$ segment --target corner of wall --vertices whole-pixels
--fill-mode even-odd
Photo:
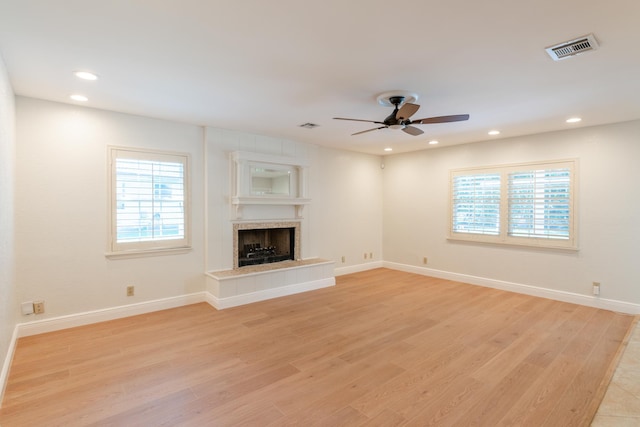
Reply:
[[[17,296],[15,281],[14,242],[14,216],[15,148],[16,144],[15,135],[15,97],[9,79],[4,61],[0,53],[0,234],[3,238],[0,242],[0,295],[3,295],[0,299],[0,358],[3,362],[0,372],[0,406],[11,363],[16,342],[16,326],[18,321]]]

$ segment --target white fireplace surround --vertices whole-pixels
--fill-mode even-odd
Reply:
[[[231,210],[232,241],[233,259],[231,269],[206,272],[207,290],[210,296],[210,303],[218,309],[222,309],[335,285],[335,261],[317,258],[302,259],[301,230],[303,207],[311,202],[307,194],[307,164],[300,159],[256,153],[236,151],[229,153],[231,185],[229,203]],[[293,228],[293,259],[271,263],[251,265],[239,267],[240,247],[239,230]],[[293,211],[278,210],[278,216],[273,216],[274,210],[283,207],[294,207]],[[242,219],[245,213],[251,218]],[[248,212],[242,211],[245,206]]]
[[[239,268],[239,230],[266,229],[289,228],[294,228],[294,260],[301,260],[300,249],[301,245],[300,232],[300,221],[265,221],[263,222],[237,223],[233,223],[233,268],[235,269]]]

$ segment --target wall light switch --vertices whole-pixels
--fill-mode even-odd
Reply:
[[[22,315],[30,315],[34,313],[34,309],[33,302],[31,301],[27,302],[23,302],[21,305],[21,309]]]

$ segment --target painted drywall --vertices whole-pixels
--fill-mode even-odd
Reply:
[[[232,225],[235,213],[229,203],[230,189],[229,153],[238,150],[296,158],[308,165],[308,195],[312,201],[302,212],[302,258],[320,257],[335,261],[337,270],[348,271],[350,267],[365,268],[381,261],[422,267],[422,257],[429,257],[428,268],[588,295],[593,281],[602,282],[602,297],[638,304],[640,297],[634,282],[640,275],[639,264],[634,262],[634,240],[640,236],[633,215],[640,202],[631,197],[640,173],[633,165],[639,154],[640,121],[442,148],[383,158],[246,133],[188,125],[20,97],[16,98],[17,134],[15,173],[15,279],[18,298],[11,303],[17,309],[18,301],[45,300],[46,314],[19,318],[20,323],[199,292],[206,289],[203,272],[232,268]],[[579,158],[579,252],[458,243],[446,241],[449,169],[553,159]],[[105,258],[107,231],[107,145],[152,148],[192,154],[193,250],[187,254],[116,260]],[[296,215],[291,206],[245,207],[242,220],[290,219]],[[136,285],[136,297],[125,297],[126,285]]]
[[[18,322],[18,307],[14,276],[14,177],[15,155],[15,113],[14,96],[3,60],[0,56],[0,364],[0,373],[0,399],[2,398],[4,383],[4,378],[9,367],[7,358],[12,344],[12,338],[15,327]]]
[[[237,219],[235,210],[228,204],[231,194],[229,152],[240,151],[272,155],[296,160],[300,164],[308,165],[307,196],[312,200],[302,211],[301,224],[302,258],[318,257],[336,261],[336,267],[362,265],[381,259],[382,225],[382,196],[380,191],[382,180],[379,157],[316,146],[283,139],[206,127],[206,135],[207,251],[207,271],[230,269],[233,265],[232,252],[233,239],[232,224],[237,221],[274,220],[297,220],[295,209],[291,206],[247,206],[242,208],[241,217]],[[364,259],[364,251],[374,256]]]
[[[42,315],[21,316],[20,323],[185,295],[206,290],[204,272],[232,268],[232,224],[236,214],[229,204],[230,190],[229,152],[238,150],[295,158],[308,165],[308,196],[313,200],[302,213],[302,258],[318,257],[335,260],[338,267],[365,265],[382,259],[382,176],[379,157],[323,148],[312,145],[247,133],[195,126],[22,97],[17,97],[16,202],[16,280],[19,301],[45,300],[46,312]],[[107,259],[107,148],[112,145],[191,153],[192,212],[193,250],[188,254],[126,259]],[[243,209],[243,220],[295,218],[295,209],[290,206],[252,206]],[[125,297],[127,285],[135,285],[135,297]],[[365,252],[374,256],[364,259]]]
[[[373,263],[379,262],[383,259],[382,238],[382,213],[383,201],[381,189],[383,176],[381,166],[381,157],[325,148],[318,148],[313,154],[311,171],[312,179],[310,185],[314,200],[309,209],[309,215],[311,219],[312,248],[313,252],[335,261],[336,273],[355,271],[354,267],[361,268]]]
[[[16,97],[17,132],[16,163],[16,278],[19,301],[44,300],[46,313],[39,315],[23,316],[20,322],[25,322],[184,295],[204,290],[203,262],[204,248],[203,131],[201,127],[22,97]],[[191,154],[192,231],[192,251],[181,254],[128,259],[107,259],[107,149],[110,145],[147,148]],[[126,297],[127,285],[135,285],[135,297]]]
[[[591,296],[593,280],[601,283],[601,298],[639,304],[640,300],[640,264],[636,259],[640,230],[636,215],[640,208],[637,185],[640,180],[640,169],[636,166],[640,155],[640,121],[592,127],[427,150],[411,154],[390,156],[385,159],[384,180],[384,220],[383,243],[386,261],[423,268],[423,257],[428,257],[427,268]],[[466,243],[447,241],[449,194],[449,170],[459,168],[573,158],[579,159],[578,184],[578,248],[576,252]]]

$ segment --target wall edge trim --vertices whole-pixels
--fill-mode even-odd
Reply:
[[[433,277],[462,282],[467,284],[476,285],[544,298],[623,313],[628,314],[636,315],[640,314],[640,304],[636,304],[623,301],[609,299],[540,287],[488,278],[410,265],[385,261],[384,267],[391,269]]]
[[[177,296],[137,303],[62,316],[17,324],[18,338],[80,326],[128,317],[197,303],[206,301],[205,292],[196,293]]]
[[[8,350],[3,363],[2,368],[0,372],[0,409],[2,406],[3,400],[6,387],[8,380],[10,369],[13,359],[18,338],[18,326],[16,325],[13,332],[9,345]]]

